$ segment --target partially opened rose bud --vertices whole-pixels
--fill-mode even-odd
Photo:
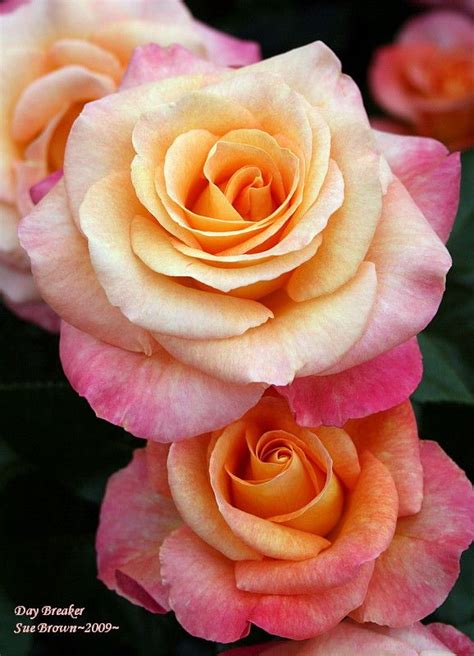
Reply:
[[[474,63],[472,54],[474,45],[474,23],[471,17],[454,12],[440,10],[413,18],[404,25],[397,37],[394,44],[380,48],[375,54],[369,77],[373,94],[382,107],[392,115],[405,120],[414,133],[439,139],[452,149],[466,149],[474,146]]]
[[[20,232],[42,294],[62,318],[61,357],[67,377],[100,417],[123,426],[137,436],[162,442],[186,438],[221,427],[243,415],[272,384],[281,388],[304,425],[342,424],[348,419],[388,408],[406,399],[421,379],[421,360],[414,336],[429,323],[439,305],[451,259],[444,246],[454,218],[459,195],[459,157],[432,140],[398,137],[372,132],[356,84],[341,72],[340,62],[323,43],[315,43],[263,62],[236,70],[202,71],[202,61],[188,55],[184,66],[178,50],[167,57],[159,48],[142,48],[135,54],[125,90],[87,105],[71,129],[65,158],[64,178],[23,221]],[[170,74],[175,64],[177,77],[158,78],[165,57]]]
[[[87,103],[117,91],[135,46],[152,42],[165,46],[178,43],[204,58],[216,61],[222,66],[246,64],[258,60],[258,46],[219,33],[194,20],[181,0],[132,0],[27,0],[23,2],[8,1],[0,6],[0,122],[0,291],[9,305],[22,317],[33,320],[50,329],[58,325],[51,310],[41,303],[39,293],[30,272],[28,258],[18,241],[17,232],[18,222],[58,179],[53,174],[62,169],[66,142],[72,124]]]
[[[224,652],[229,656],[352,656],[357,653],[369,656],[470,656],[474,653],[474,643],[466,636],[452,626],[436,623],[425,626],[419,623],[400,629],[392,629],[371,624],[358,625],[349,621],[345,621],[322,636],[301,642],[276,642],[234,649]]]
[[[400,627],[421,619],[442,603],[458,576],[460,554],[469,545],[474,533],[473,488],[462,472],[435,443],[418,440],[415,421],[409,402],[382,413],[349,422],[342,428],[319,427],[311,430],[297,426],[283,398],[267,395],[240,420],[219,431],[173,444],[170,448],[151,442],[134,454],[133,462],[110,478],[102,507],[97,542],[99,577],[111,589],[155,613],[173,609],[179,622],[192,634],[219,642],[231,642],[248,634],[250,622],[276,635],[301,640],[324,633],[348,615],[357,621]]]

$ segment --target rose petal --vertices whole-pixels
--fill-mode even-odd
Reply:
[[[331,536],[332,545],[314,558],[298,562],[290,562],[266,560],[255,564],[250,561],[236,563],[236,579],[239,589],[262,593],[299,595],[310,594],[344,585],[357,575],[363,563],[369,563],[379,556],[391,543],[395,527],[398,508],[398,499],[394,483],[386,467],[367,451],[361,459],[361,473],[357,484],[348,497],[349,502],[347,512],[335,537]]]
[[[446,242],[452,227],[455,218],[459,200],[460,174],[460,159],[459,154],[450,154],[444,145],[434,140],[418,137],[404,137],[375,132],[377,141],[392,170],[405,186],[426,218],[442,241]]]
[[[99,527],[96,542],[96,548],[98,556],[98,576],[108,587],[127,597],[130,601],[143,605],[152,612],[162,612],[169,608],[165,589],[161,582],[159,556],[159,548],[165,537],[182,523],[171,499],[156,493],[150,486],[147,469],[145,449],[135,450],[133,459],[127,467],[117,472],[109,479],[104,499],[102,503]]]
[[[43,329],[53,333],[59,333],[60,327],[60,319],[56,313],[45,303],[41,301],[25,303],[12,303],[7,301],[5,305],[20,318],[26,321],[34,323]]]
[[[218,428],[236,419],[256,403],[264,388],[260,385],[241,386],[216,380],[175,360],[161,350],[149,356],[113,347],[63,322],[61,333],[61,359],[66,375],[78,393],[87,398],[97,415],[114,424],[120,425],[139,437],[165,442],[191,437]]]
[[[151,353],[156,346],[152,337],[143,330],[131,324],[120,312],[109,303],[92,269],[86,241],[79,232],[71,217],[67,201],[63,180],[60,180],[47,195],[21,223],[19,233],[23,246],[28,252],[39,289],[44,300],[66,321],[85,331],[93,334],[98,338],[126,349]]]
[[[181,75],[200,74],[216,72],[222,69],[212,63],[200,58],[179,44],[170,45],[167,49],[153,43],[137,47],[134,51],[120,85],[121,90],[170,77]]]
[[[452,626],[440,623],[432,623],[426,627],[433,635],[450,649],[458,656],[470,656],[474,651],[474,643],[468,636],[462,633]]]
[[[203,38],[208,56],[211,60],[225,66],[245,66],[253,63],[259,60],[261,56],[259,43],[238,39],[228,34],[219,31],[197,20],[195,23],[198,34]]]
[[[267,321],[273,314],[263,305],[254,301],[200,291],[176,282],[149,269],[133,254],[130,241],[130,227],[135,214],[146,213],[136,198],[129,174],[124,172],[111,174],[93,186],[88,192],[80,210],[80,224],[88,239],[89,252],[92,264],[111,304],[118,306],[126,317],[134,324],[161,334],[176,335],[187,339],[220,338],[238,335]]]
[[[364,604],[350,615],[358,621],[372,621],[394,627],[408,624],[424,617],[435,610],[444,600],[451,589],[459,573],[459,558],[462,551],[469,545],[474,535],[473,491],[471,485],[464,474],[444,453],[435,442],[421,442],[421,456],[425,475],[423,504],[420,513],[399,520],[394,538],[388,549],[378,558]]]
[[[263,381],[270,384],[284,385],[290,382],[298,372],[303,375],[326,368],[339,359],[361,335],[372,308],[377,285],[375,271],[371,264],[364,264],[354,278],[334,294],[297,304],[292,303],[281,297],[281,305],[272,307],[275,317],[262,326],[248,331],[243,335],[227,339],[215,340],[187,340],[166,336],[157,336],[161,344],[177,358],[223,379],[242,382]],[[335,333],[339,335],[337,342],[332,338]]]
[[[35,205],[39,203],[42,199],[54,186],[62,177],[63,173],[62,170],[58,170],[48,176],[30,188],[30,193],[32,201]]]
[[[169,589],[169,603],[181,625],[192,635],[219,642],[231,642],[246,636],[250,630],[249,617],[251,610],[258,600],[257,596],[236,589],[232,562],[206,544],[186,526],[172,533],[165,541],[160,549],[161,569],[163,580]]]
[[[330,374],[338,372],[370,359],[408,340],[422,330],[433,317],[439,305],[445,286],[445,276],[451,265],[449,253],[426,221],[401,183],[395,180],[391,185],[384,199],[383,215],[366,258],[375,264],[377,275],[377,297],[367,330],[362,339],[339,361],[337,365],[326,373]]]
[[[415,338],[382,354],[371,360],[333,375],[300,377],[287,386],[277,388],[279,393],[287,399],[300,425],[307,426],[331,425],[342,426],[348,419],[366,416],[390,408],[406,399],[416,388],[422,378],[422,367],[421,354]]]
[[[173,443],[168,460],[168,471],[169,481],[175,503],[186,524],[190,528],[205,542],[232,560],[260,559],[263,557],[258,552],[251,548],[232,532],[218,509],[214,493],[211,486],[208,473],[208,461],[207,452],[209,444],[209,438],[206,436]],[[193,475],[188,474],[192,471]]]
[[[350,608],[356,605],[364,598],[373,569],[373,563],[367,563],[362,566],[357,574],[349,582],[338,587],[328,589],[313,595],[309,594],[303,595],[262,595],[250,614],[250,621],[266,631],[296,640],[303,640],[325,632],[338,624],[348,613]]]
[[[398,517],[413,515],[421,510],[423,498],[423,469],[420,458],[420,449],[416,419],[410,403],[407,401],[402,404],[389,410],[360,419],[349,421],[344,427],[353,440],[359,453],[368,450],[380,460],[389,470],[395,483],[398,492],[399,504]]]

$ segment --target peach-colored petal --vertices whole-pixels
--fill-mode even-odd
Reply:
[[[251,548],[235,535],[225,521],[218,508],[214,494],[210,483],[208,471],[208,451],[209,439],[207,435],[189,440],[173,443],[168,460],[168,472],[169,482],[175,503],[186,524],[190,528],[205,542],[232,560],[261,559],[262,557],[258,552]]]
[[[219,31],[199,21],[195,21],[195,26],[198,33],[203,39],[209,59],[223,66],[243,66],[251,64],[260,60],[260,48],[259,44],[255,42],[238,39],[228,34]]]
[[[362,339],[337,365],[325,373],[336,373],[372,358],[408,340],[422,330],[433,317],[439,305],[445,286],[445,276],[451,265],[449,254],[400,182],[395,180],[391,185],[384,199],[383,215],[366,258],[375,264],[378,284],[377,297],[368,327]]]
[[[170,448],[170,444],[148,441],[146,447],[146,454],[148,477],[149,482],[154,491],[161,495],[167,496],[171,496],[171,493],[168,482],[167,469],[167,460]]]
[[[448,150],[440,143],[434,140],[420,137],[404,137],[375,132],[375,137],[392,170],[405,186],[441,240],[446,243],[455,218],[459,200],[460,174],[460,159],[459,154],[449,154]]]
[[[147,83],[161,80],[168,77],[182,75],[211,73],[221,70],[218,66],[197,56],[190,51],[178,44],[171,45],[167,49],[153,43],[137,47],[134,51],[120,85],[121,90]]]
[[[333,470],[345,485],[351,490],[355,487],[361,472],[358,454],[350,436],[342,429],[338,428],[332,428],[325,426],[321,426],[313,431],[318,437],[328,452],[332,460]]]
[[[331,153],[340,168],[344,178],[346,203],[330,224],[330,229],[325,239],[325,248],[315,256],[318,275],[316,279],[311,277],[308,263],[303,269],[308,275],[299,274],[301,286],[295,281],[290,288],[290,294],[298,299],[309,298],[318,293],[324,293],[334,290],[354,275],[369,245],[380,214],[381,191],[378,173],[378,163],[367,119],[359,91],[353,81],[341,74],[340,62],[324,44],[318,42],[251,66],[249,71],[278,73],[289,86],[308,100],[310,105],[315,106],[329,126],[331,135]],[[348,230],[353,236],[349,250],[347,239]],[[366,174],[362,182],[359,174],[362,165]],[[365,187],[362,193],[361,183]]]
[[[48,51],[48,56],[54,63],[55,67],[62,67],[70,65],[79,65],[91,70],[108,76],[118,83],[122,75],[122,67],[117,59],[112,53],[101,48],[94,44],[82,39],[76,39],[67,38],[56,41]]]
[[[342,426],[348,419],[361,417],[385,410],[405,400],[416,388],[422,378],[422,365],[421,354],[415,338],[384,353],[369,361],[332,375],[312,376],[296,378],[290,385],[277,389],[287,399],[297,418],[299,424],[305,426],[331,425]]]
[[[363,265],[355,278],[332,295],[297,304],[280,297],[280,305],[271,306],[275,317],[264,325],[248,331],[242,336],[222,340],[192,341],[166,336],[157,336],[161,344],[171,353],[180,359],[220,378],[242,382],[263,381],[270,384],[284,385],[291,381],[298,372],[303,374],[326,368],[351,347],[363,331],[374,301],[377,282],[374,268],[370,264]],[[337,344],[333,338],[336,330],[339,337]]]
[[[45,72],[46,68],[45,54],[38,48],[17,47],[13,49],[2,48],[2,73],[0,77],[0,200],[15,202],[14,188],[15,184],[13,173],[12,163],[20,155],[18,146],[13,140],[11,132],[11,117],[14,111],[16,103],[23,89]],[[2,20],[2,43],[6,33]]]
[[[89,335],[63,323],[61,330],[61,360],[68,379],[79,394],[86,397],[98,416],[123,427],[139,437],[165,442],[192,437],[204,432],[217,429],[241,416],[250,407],[254,405],[263,392],[262,385],[241,386],[216,380],[173,359],[162,350],[150,355],[135,353],[101,342]]]
[[[228,493],[229,479],[225,466],[230,454],[235,453],[243,438],[242,427],[239,423],[228,427],[216,442],[212,450],[209,465],[210,481],[219,510],[234,534],[258,552],[271,558],[287,560],[302,560],[310,558],[329,545],[328,541],[317,535],[278,524],[243,511],[236,507],[230,502]]]
[[[91,265],[86,241],[81,235],[71,217],[65,194],[64,183],[62,179],[20,224],[20,237],[24,248],[28,251],[35,276],[43,298],[64,320],[87,332],[92,333],[98,338],[129,350],[151,352],[157,346],[152,337],[143,330],[131,324],[119,311],[110,304],[98,282]]]
[[[159,557],[159,548],[165,537],[173,531],[182,523],[171,499],[160,495],[151,488],[147,470],[146,449],[139,449],[134,452],[133,459],[127,467],[117,472],[109,479],[101,509],[100,520],[96,541],[96,547],[98,559],[98,576],[108,587],[127,597],[131,601],[141,605],[153,612],[162,612],[169,608],[165,589],[161,581]]]
[[[129,171],[134,152],[131,139],[133,127],[141,114],[152,109],[162,102],[175,99],[175,96],[202,85],[202,79],[191,76],[187,76],[174,79],[163,80],[159,83],[132,88],[116,94],[112,94],[86,106],[72,127],[69,135],[64,164],[65,183],[72,215],[75,221],[79,223],[79,208],[89,188],[108,174],[115,171]],[[91,150],[89,143],[94,143],[96,147]]]
[[[307,246],[301,250],[288,253],[279,257],[266,259],[262,262],[243,267],[230,267],[215,266],[211,263],[207,263],[186,255],[177,249],[167,234],[157,223],[143,217],[136,216],[131,225],[131,242],[134,253],[152,270],[167,276],[178,277],[188,276],[215,289],[226,292],[261,281],[270,281],[295,268],[312,256],[319,246],[322,238],[318,236]]]
[[[188,528],[184,527],[172,533],[165,541],[160,551],[161,571],[164,583],[169,587],[169,603],[181,625],[192,635],[219,642],[231,642],[246,636],[251,628],[248,619],[253,607],[257,602],[258,596],[238,590],[235,585],[233,566],[233,562],[228,559],[205,543]]]
[[[464,474],[444,453],[435,442],[421,442],[421,457],[424,470],[424,494],[422,507],[419,513],[399,520],[394,538],[388,549],[378,558],[364,604],[351,615],[359,622],[371,621],[396,627],[408,624],[424,617],[435,610],[444,600],[451,589],[459,573],[459,558],[462,551],[467,548],[474,536],[473,488]]]
[[[92,265],[112,305],[117,305],[134,324],[161,334],[176,335],[187,339],[220,338],[233,336],[266,322],[273,315],[265,306],[254,301],[200,291],[176,282],[149,269],[133,253],[130,241],[131,222],[136,214],[145,212],[135,196],[129,174],[124,172],[110,175],[94,185],[88,192],[80,210],[80,224],[87,237]]]
[[[400,405],[384,412],[373,414],[364,418],[350,421],[343,427],[351,436],[360,454],[367,449],[381,461],[389,470],[397,488],[399,503],[398,517],[402,517],[412,515],[419,512],[422,505],[423,495],[423,469],[420,457],[420,450],[416,419],[410,403],[406,401]]]
[[[273,594],[309,594],[343,585],[352,579],[359,571],[363,563],[369,563],[379,556],[391,543],[395,527],[398,508],[398,499],[394,483],[386,467],[367,451],[361,459],[361,473],[355,488],[348,496],[348,508],[346,514],[337,530],[337,536],[331,536],[332,545],[313,558],[299,562],[292,562],[265,560],[259,563],[245,562],[236,563],[236,577],[237,585],[240,589],[255,592]]]
[[[27,141],[31,139],[66,105],[81,101],[85,102],[99,98],[115,91],[115,82],[108,76],[93,72],[81,66],[71,65],[46,74],[34,81],[24,90],[16,104],[12,122],[12,135],[16,141]]]

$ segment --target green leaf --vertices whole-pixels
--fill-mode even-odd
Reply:
[[[424,374],[422,382],[412,397],[418,402],[441,402],[445,401],[470,404],[474,404],[474,393],[469,384],[469,372],[462,360],[462,355],[455,343],[427,331],[419,336],[419,342],[423,353],[424,369]]]

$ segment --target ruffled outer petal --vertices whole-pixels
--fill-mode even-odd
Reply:
[[[258,401],[264,390],[262,385],[237,385],[216,380],[175,360],[161,349],[149,356],[142,353],[135,353],[103,343],[63,322],[61,333],[60,354],[65,373],[72,385],[81,396],[85,396],[98,416],[125,428],[138,437],[165,442],[186,438],[219,428],[238,418]]]
[[[391,184],[384,199],[383,214],[366,258],[375,264],[378,284],[376,300],[367,329],[361,340],[330,370],[324,373],[336,373],[372,358],[408,340],[421,331],[433,317],[439,305],[444,291],[446,274],[451,265],[451,259],[447,250],[419,210],[403,185],[396,178]]]
[[[422,378],[422,365],[421,354],[415,338],[373,359],[337,374],[325,376],[311,376],[296,378],[289,386],[277,388],[279,393],[287,399],[290,406],[295,413],[299,424],[305,426],[342,426],[348,419],[362,417],[390,408],[406,399],[416,388]]]
[[[96,540],[99,578],[110,588],[118,592],[133,602],[143,606],[152,612],[163,612],[169,608],[166,597],[166,592],[161,582],[159,555],[159,548],[165,537],[182,523],[171,498],[157,494],[150,485],[147,468],[146,453],[145,449],[135,450],[133,459],[127,467],[117,472],[109,479],[104,499],[101,507],[100,522]]]
[[[198,21],[194,21],[197,32],[202,38],[206,46],[207,54],[210,60],[223,66],[245,66],[259,61],[261,57],[259,44],[251,41],[244,41],[210,27]]]
[[[362,419],[349,421],[344,427],[356,446],[359,453],[363,453],[367,449],[381,461],[389,470],[397,488],[399,503],[398,516],[402,517],[412,515],[420,511],[423,498],[423,469],[420,457],[420,449],[416,419],[410,403],[406,401],[400,405],[384,412],[371,415]]]
[[[365,565],[358,576],[348,584],[318,594],[297,597],[287,596],[261,596],[240,591],[235,586],[233,563],[204,543],[187,528],[179,528],[166,539],[160,551],[163,582],[169,589],[169,602],[178,620],[188,632],[194,635],[219,642],[232,642],[248,634],[251,622],[269,631],[288,637],[299,639],[320,633],[332,627],[346,615],[349,609],[363,599],[372,570],[372,564]]]
[[[474,510],[472,486],[462,471],[448,458],[435,442],[421,442],[421,455],[425,478],[423,504],[419,513],[399,520],[394,538],[388,549],[378,558],[365,600],[361,607],[350,615],[359,622],[370,621],[395,627],[403,626],[418,620],[432,612],[442,603],[451,589],[459,573],[459,558],[462,551],[468,547],[474,536]]]
[[[474,652],[474,643],[468,636],[463,634],[452,626],[440,623],[432,623],[426,627],[434,636],[448,647],[458,656],[471,656]]]
[[[153,339],[143,330],[132,325],[119,311],[109,303],[92,269],[86,241],[81,235],[71,217],[67,203],[63,180],[61,180],[20,224],[19,233],[22,244],[29,254],[32,268],[43,299],[66,321],[85,331],[93,334],[98,338],[126,349],[150,353],[156,345]]]
[[[124,89],[142,84],[161,80],[170,77],[181,75],[200,74],[216,72],[222,69],[209,61],[199,58],[195,54],[178,44],[163,48],[156,44],[149,44],[135,49],[121,83],[120,88]]]
[[[414,200],[441,240],[446,243],[455,218],[459,200],[460,178],[460,158],[459,153],[450,154],[444,145],[435,140],[421,137],[407,137],[375,131],[376,140],[394,173],[405,186]]]
[[[228,651],[229,656],[351,656],[358,652],[366,656],[443,656],[471,656],[473,642],[467,637],[447,624],[431,624],[427,626],[417,623],[402,629],[385,629],[369,623],[359,626],[349,620],[345,620],[333,629],[318,637],[302,642],[270,642],[263,644]]]

